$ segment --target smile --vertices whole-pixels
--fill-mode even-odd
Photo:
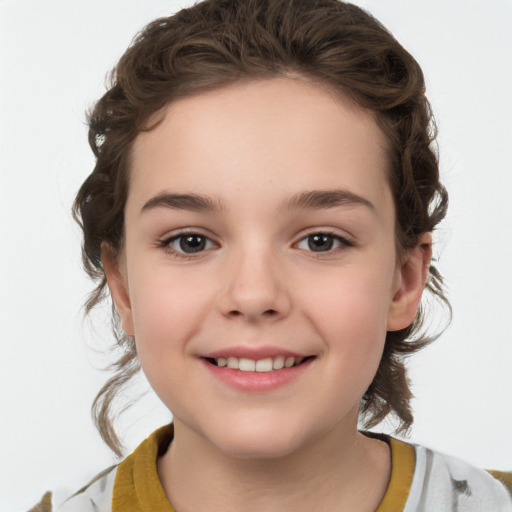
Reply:
[[[231,356],[226,358],[222,357],[206,359],[212,364],[221,368],[227,368],[244,372],[258,372],[262,373],[280,370],[297,366],[309,358],[302,357],[284,356],[270,357],[256,360]]]
[[[198,356],[208,373],[223,385],[237,391],[253,393],[263,393],[275,391],[301,378],[308,370],[316,359],[317,355],[290,351],[276,346],[262,346],[256,347],[234,346]]]

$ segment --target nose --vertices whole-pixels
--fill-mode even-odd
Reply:
[[[273,321],[281,319],[288,315],[291,307],[291,302],[286,283],[284,270],[276,257],[269,250],[260,249],[254,250],[239,251],[226,261],[226,269],[222,277],[223,281],[222,292],[218,302],[222,314],[229,317],[240,317],[252,323],[257,323],[263,321]]]

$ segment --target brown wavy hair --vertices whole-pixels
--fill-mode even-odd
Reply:
[[[89,113],[89,141],[96,158],[94,170],[82,185],[75,199],[73,213],[83,230],[83,261],[86,271],[97,284],[86,305],[87,313],[108,295],[100,248],[105,242],[117,256],[123,244],[125,202],[127,198],[131,151],[134,140],[140,132],[151,129],[148,125],[153,115],[175,100],[244,80],[255,80],[294,75],[328,87],[374,112],[388,143],[389,178],[396,208],[396,242],[399,255],[416,246],[422,234],[433,230],[446,214],[448,195],[439,180],[438,159],[434,144],[436,129],[425,93],[424,77],[418,63],[377,20],[359,7],[336,0],[205,0],[172,16],[153,21],[137,35],[111,74],[108,90]],[[414,322],[406,329],[388,333],[380,366],[361,403],[361,416],[367,429],[374,426],[393,411],[398,419],[397,431],[409,429],[413,419],[410,404],[411,394],[404,364],[404,357],[417,351],[436,337],[423,332],[424,307],[420,307]],[[112,307],[114,332],[123,356],[112,365],[113,375],[99,392],[93,404],[93,417],[103,439],[116,454],[121,455],[121,444],[113,426],[113,401],[120,390],[139,369],[134,339],[121,332],[116,312]],[[427,289],[449,308],[439,272],[431,266]]]

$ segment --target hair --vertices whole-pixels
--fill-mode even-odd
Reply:
[[[153,21],[137,35],[110,75],[108,90],[89,113],[89,142],[96,159],[94,170],[79,189],[72,211],[83,230],[83,263],[86,271],[97,284],[86,304],[87,313],[109,295],[101,256],[102,244],[109,247],[115,257],[119,256],[124,238],[124,209],[129,188],[130,156],[134,140],[140,132],[150,130],[153,116],[171,102],[243,80],[260,80],[286,76],[298,76],[331,89],[374,113],[388,143],[389,180],[396,208],[396,243],[398,256],[418,245],[421,234],[432,231],[447,213],[448,194],[439,180],[438,157],[434,146],[436,128],[425,93],[423,73],[417,62],[377,20],[359,7],[336,0],[206,0],[173,15]],[[437,337],[423,332],[424,308],[422,303],[412,324],[404,330],[388,332],[379,369],[361,401],[360,413],[366,428],[373,427],[392,412],[398,419],[397,432],[407,430],[413,422],[410,401],[412,396],[407,378],[404,357],[420,349]],[[133,337],[125,335],[119,327],[119,317],[112,306],[114,333],[123,355],[110,368],[114,373],[99,392],[92,406],[93,417],[103,439],[116,454],[121,455],[121,444],[113,425],[113,400],[140,368]],[[442,277],[432,265],[426,288],[442,303],[450,308],[444,293]]]

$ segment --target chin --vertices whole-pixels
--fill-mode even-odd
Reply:
[[[209,439],[220,450],[226,454],[235,458],[246,459],[275,459],[288,456],[301,448],[306,443],[302,432],[295,427],[286,428],[282,423],[278,424],[273,422],[255,421],[248,424],[244,423],[232,424],[228,427],[224,426]]]

